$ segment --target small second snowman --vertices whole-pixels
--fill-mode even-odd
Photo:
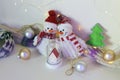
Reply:
[[[63,56],[68,59],[74,59],[82,55],[82,53],[83,55],[86,49],[87,49],[87,45],[85,44],[84,40],[83,40],[74,34],[72,30],[73,28],[71,24],[67,22],[63,22],[59,24],[58,27],[60,41],[60,45]]]
[[[39,52],[43,55],[47,57],[49,55],[47,51],[49,50],[47,50],[47,46],[48,46],[50,42],[54,42],[56,38],[57,23],[56,18],[57,16],[55,11],[53,10],[51,10],[47,13],[49,13],[49,15],[47,19],[45,21],[44,26],[44,30],[39,33],[34,39],[34,41],[33,45],[35,45]]]

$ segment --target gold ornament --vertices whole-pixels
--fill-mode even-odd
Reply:
[[[113,63],[115,59],[115,52],[112,50],[106,50],[103,55],[103,59],[109,63]]]
[[[25,60],[26,60],[30,59],[31,55],[31,51],[27,48],[22,48],[24,49],[21,49],[18,55],[19,58]]]
[[[95,49],[97,49],[99,48],[95,46],[91,46]]]
[[[89,53],[89,52],[86,48],[84,51],[85,56],[86,55],[90,54]]]

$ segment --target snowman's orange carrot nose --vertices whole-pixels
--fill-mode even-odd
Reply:
[[[57,31],[56,34],[57,38],[58,37],[62,34],[64,33],[62,32]]]
[[[57,34],[63,34],[63,32],[59,31],[57,31]]]
[[[49,30],[50,33],[55,32],[55,30]]]
[[[59,34],[63,34],[63,32],[59,32]]]

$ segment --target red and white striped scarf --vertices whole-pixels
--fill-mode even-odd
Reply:
[[[82,48],[82,47],[78,40],[77,39],[76,35],[73,33],[71,33],[71,34],[65,37],[66,38],[61,37],[61,41],[65,41],[65,39],[66,39],[72,42],[73,45],[75,46],[79,53],[84,53],[84,48]]]
[[[56,37],[56,35],[55,34],[47,33],[43,31],[44,32],[40,32],[37,37],[37,43],[39,43],[40,42],[42,38],[55,39]]]

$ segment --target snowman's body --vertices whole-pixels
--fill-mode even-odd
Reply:
[[[55,42],[56,35],[55,30],[56,32],[56,24],[50,23],[45,23],[44,28],[45,29],[41,32],[35,37],[33,45],[38,45],[36,47],[39,52],[43,55],[47,57],[48,53],[48,46],[50,43],[51,42]],[[53,30],[53,32],[50,32],[50,30]]]
[[[84,53],[84,51],[87,47],[87,46],[84,41],[85,40],[83,40],[75,35],[72,31],[72,26],[68,23],[64,23],[66,24],[60,24],[58,27],[59,32],[63,32],[62,33],[60,36],[60,42],[61,50],[63,54],[64,57],[68,58],[72,58],[72,59],[76,58],[80,56]]]
[[[51,42],[55,42],[55,38],[52,39],[47,37],[43,37],[37,46],[38,47],[36,47],[39,52],[43,55],[47,57],[48,53],[48,46],[50,43]],[[55,35],[54,33],[53,35]]]
[[[47,47],[49,44],[50,39],[46,38],[43,38],[41,42],[40,41],[40,45],[39,43],[37,47],[36,46],[37,49],[42,55],[47,56]]]
[[[74,48],[70,42],[70,40],[69,42],[66,38],[64,41],[60,41],[60,45],[62,53],[65,58],[73,58],[77,57],[76,53],[74,49]],[[73,53],[75,54],[70,54]]]

